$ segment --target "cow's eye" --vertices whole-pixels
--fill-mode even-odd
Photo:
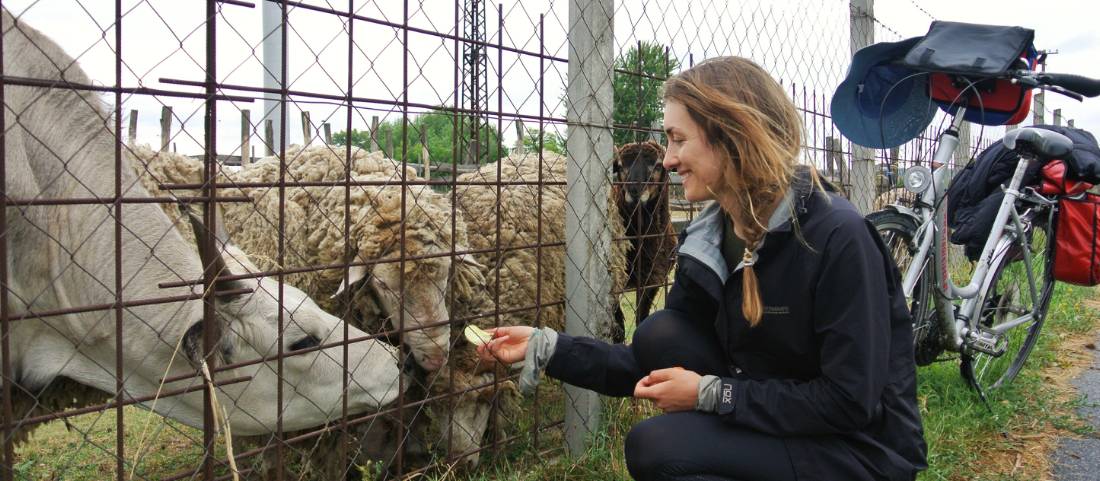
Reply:
[[[303,338],[302,338],[295,342],[290,346],[290,350],[294,351],[312,348],[320,345],[320,341],[316,336],[309,335]]]

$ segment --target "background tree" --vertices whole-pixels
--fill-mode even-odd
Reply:
[[[439,166],[453,164],[457,158],[458,163],[463,163],[463,153],[454,149],[461,149],[454,136],[455,118],[454,113],[439,110],[418,115],[409,119],[407,134],[408,145],[404,150],[410,163],[422,163],[422,151],[419,132],[425,131],[429,155],[434,172],[441,176],[450,176],[449,170]],[[386,156],[400,162],[406,157],[402,153],[402,119],[396,118],[379,123],[376,142]],[[479,150],[482,162],[493,162],[507,154],[507,149],[500,146],[500,135],[493,125],[483,123],[480,130]],[[370,140],[370,131],[353,129],[350,136],[352,145],[369,150]],[[333,143],[337,145],[345,145],[349,137],[345,130],[333,133]],[[394,145],[388,145],[391,137],[394,141]]]
[[[614,75],[614,102],[613,121],[617,124],[638,126],[636,128],[647,129],[663,118],[663,103],[661,95],[663,80],[679,69],[680,61],[670,55],[666,56],[665,47],[657,43],[641,42],[616,59],[615,68],[622,71],[639,72],[647,76],[633,75],[617,71]],[[616,145],[643,140],[649,137],[649,132],[630,129],[615,129],[614,136]]]
[[[546,130],[543,139],[543,148],[548,151],[564,155],[566,152],[566,141],[562,133]],[[538,129],[528,128],[523,140],[523,145],[527,152],[537,152],[539,141],[539,133]]]

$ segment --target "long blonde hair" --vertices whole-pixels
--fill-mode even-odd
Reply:
[[[802,141],[802,125],[794,105],[777,82],[765,71],[752,61],[737,57],[718,57],[703,62],[670,78],[665,85],[664,98],[684,105],[691,118],[702,128],[708,143],[714,150],[721,164],[721,174],[716,194],[719,204],[745,235],[742,240],[746,242],[742,311],[751,326],[756,326],[762,318],[762,303],[757,280],[752,264],[752,255],[766,234],[766,221],[757,213],[765,208],[777,205],[789,188],[798,158]]]

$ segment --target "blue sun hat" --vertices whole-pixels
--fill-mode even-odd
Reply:
[[[916,69],[896,63],[923,37],[914,37],[903,41],[877,43],[861,49],[854,54],[847,76],[836,90],[831,102],[832,119],[842,134],[856,144],[879,149],[891,148],[902,144],[916,137],[928,127],[936,112],[936,104],[928,97],[928,75],[918,73]]]

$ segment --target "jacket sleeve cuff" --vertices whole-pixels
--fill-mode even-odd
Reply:
[[[718,383],[717,407],[716,412],[720,415],[724,416],[733,413],[736,404],[737,394],[739,388],[738,381],[733,378],[721,378]]]
[[[533,393],[540,380],[541,373],[546,367],[555,352],[559,333],[549,328],[534,329],[528,341],[528,345],[522,369],[519,376],[519,387],[522,393],[526,394]]]
[[[721,379],[713,375],[704,375],[699,382],[696,405],[695,410],[710,413],[716,413],[718,408],[718,401],[720,394],[720,387]]]

